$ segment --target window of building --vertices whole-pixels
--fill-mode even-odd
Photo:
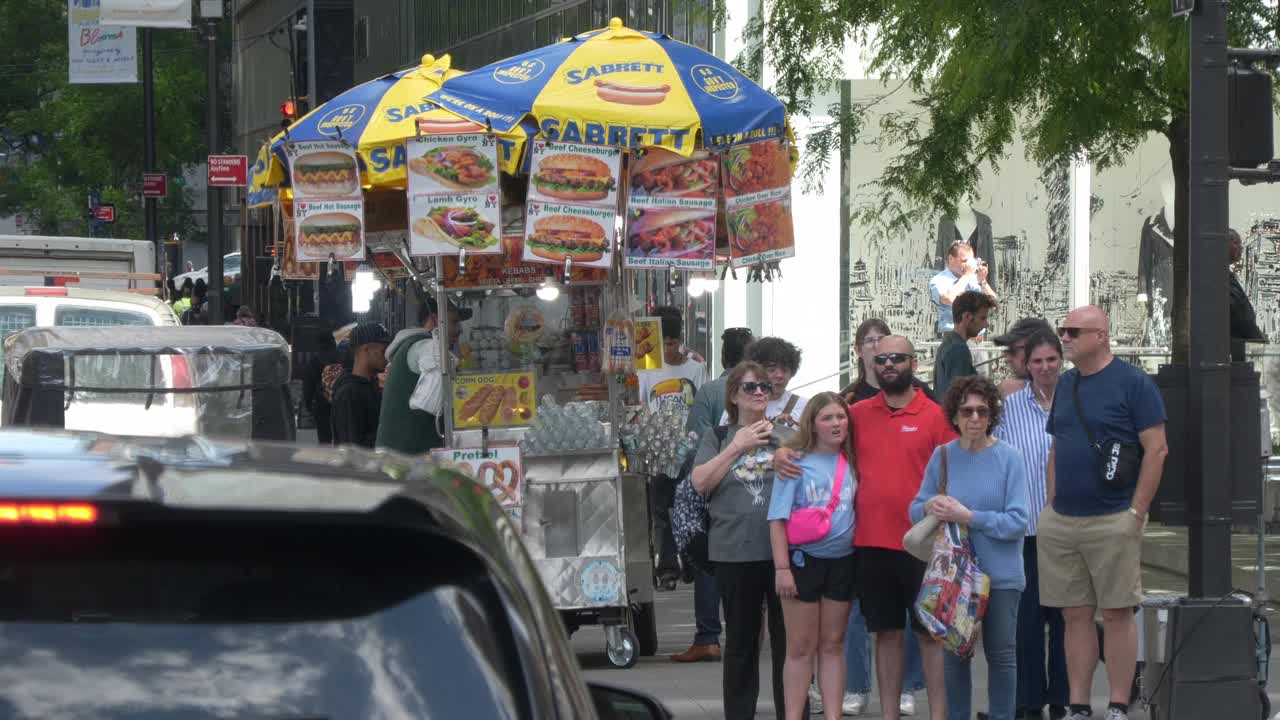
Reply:
[[[369,54],[369,20],[368,16],[361,16],[356,20],[354,43],[355,60],[364,60],[368,58]]]

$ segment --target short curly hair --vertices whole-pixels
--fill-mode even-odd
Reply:
[[[775,365],[788,369],[792,375],[797,373],[801,363],[802,351],[795,345],[781,338],[772,336],[756,339],[747,350],[746,359],[756,362],[763,366]]]
[[[964,402],[971,395],[979,395],[990,409],[989,426],[986,432],[991,435],[1001,422],[1002,408],[1000,394],[995,384],[985,376],[975,375],[961,378],[954,381],[948,390],[943,402],[943,410],[950,425],[959,433],[960,429],[955,422],[955,418]]]

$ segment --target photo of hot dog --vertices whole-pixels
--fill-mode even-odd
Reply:
[[[641,106],[655,105],[663,102],[671,89],[671,85],[636,85],[604,80],[595,80],[596,95],[603,101],[618,104]]]
[[[500,407],[501,416],[504,422],[509,423],[513,421],[516,417],[517,409],[517,392],[515,388],[511,386],[506,386],[503,390],[503,395]]]
[[[534,224],[534,231],[529,237],[528,248],[534,255],[554,261],[562,261],[566,258],[572,258],[575,263],[593,262],[603,258],[606,248],[606,237],[605,230],[599,223],[587,218],[565,215],[552,215],[537,219]]]
[[[351,195],[359,190],[359,175],[354,159],[350,156],[339,152],[326,151],[311,153],[299,156],[293,160],[293,179],[295,193],[303,196],[322,197],[334,197]]]
[[[341,259],[358,254],[363,242],[362,227],[360,220],[356,216],[339,212],[311,215],[302,220],[298,227],[299,246],[302,252],[309,257],[323,257],[332,254]]]
[[[558,153],[543,157],[531,179],[531,184],[541,195],[559,200],[586,201],[605,199],[616,186],[616,181],[606,163],[590,156],[568,153]]]
[[[719,162],[715,157],[704,151],[699,151],[687,159],[674,152],[658,148],[646,149],[642,157],[631,165],[631,181],[632,193],[639,196],[683,197],[690,198],[712,198],[716,196],[719,182]]]
[[[418,117],[417,122],[418,133],[425,135],[442,134],[464,134],[477,132],[483,130],[482,126],[462,118],[442,117],[438,118],[426,117]]]

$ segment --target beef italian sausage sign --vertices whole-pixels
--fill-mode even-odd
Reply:
[[[433,457],[450,463],[488,489],[511,519],[519,520],[522,514],[523,496],[523,472],[521,455],[518,447],[502,446],[491,446],[487,452],[479,449],[438,449],[432,451]]]
[[[717,198],[719,191],[720,162],[716,157],[700,150],[688,158],[658,147],[634,151],[631,165],[626,234],[625,266],[637,268],[667,267],[695,270],[710,270],[714,268]]]

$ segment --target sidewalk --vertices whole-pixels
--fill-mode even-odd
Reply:
[[[1180,588],[1160,588],[1185,594],[1189,563],[1188,550],[1188,529],[1184,527],[1168,527],[1152,522],[1144,532],[1142,555],[1143,565],[1181,579]],[[1232,538],[1232,584],[1234,588],[1252,593],[1257,592],[1257,534],[1233,533]],[[1268,535],[1265,540],[1266,595],[1273,603],[1280,597],[1280,535]]]

